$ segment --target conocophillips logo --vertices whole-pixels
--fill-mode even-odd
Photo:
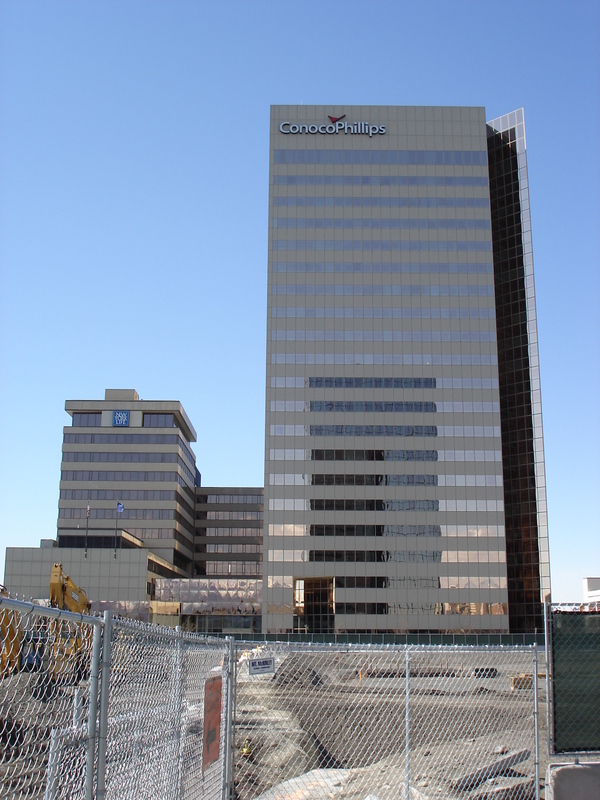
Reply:
[[[280,123],[279,130],[282,134],[323,134],[328,135],[342,133],[356,135],[367,135],[371,137],[375,135],[382,135],[386,133],[385,126],[372,125],[367,122],[344,122],[346,115],[339,117],[329,115],[330,124],[299,124],[286,121]]]

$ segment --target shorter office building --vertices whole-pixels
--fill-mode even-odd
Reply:
[[[10,592],[42,600],[48,599],[51,566],[57,562],[86,593],[95,611],[110,609],[119,614],[171,624],[183,623],[187,629],[207,632],[260,632],[262,611],[262,561],[263,487],[202,487],[191,445],[197,434],[179,401],[145,401],[133,390],[106,390],[104,400],[67,400],[65,407],[72,424],[64,427],[57,532],[57,540],[42,540],[40,548],[7,548],[4,581]]]
[[[192,577],[195,489],[200,480],[191,443],[196,441],[196,433],[181,403],[177,401],[142,401],[135,390],[107,390],[103,400],[67,400],[64,408],[71,417],[71,425],[64,427],[60,484],[57,539],[59,548],[70,547],[85,548],[86,539],[99,538],[98,545],[111,547],[111,539],[123,528],[139,539],[145,547],[172,565],[175,573],[183,577]]]
[[[194,577],[225,577],[231,579],[262,578],[262,549],[264,498],[264,487],[198,487],[196,488]]]
[[[124,547],[117,550],[116,558],[114,548],[89,548],[87,552],[82,548],[43,546],[39,548],[11,547],[6,549],[5,583],[11,592],[38,600],[48,600],[50,596],[50,574],[53,563],[61,563],[64,571],[76,584],[82,588],[93,603],[113,601],[144,603],[155,599],[155,581],[161,575],[174,575],[168,563],[148,549],[141,547]]]

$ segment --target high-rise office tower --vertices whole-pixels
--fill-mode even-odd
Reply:
[[[271,113],[265,484],[264,594],[263,627],[264,632],[532,631],[542,627],[541,600],[550,590],[539,372],[523,114],[520,110],[486,124],[484,108],[275,106]]]

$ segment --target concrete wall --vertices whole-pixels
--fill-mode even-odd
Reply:
[[[48,599],[51,567],[56,562],[62,563],[64,572],[71,576],[73,581],[85,591],[90,601],[104,600],[143,601],[149,598],[146,591],[147,582],[150,578],[147,567],[148,558],[146,550],[118,550],[116,560],[112,549],[89,549],[85,559],[83,549],[67,548],[31,548],[9,547],[6,551],[4,582],[10,593],[36,599]]]
[[[600,796],[600,762],[590,762],[581,764],[555,764],[549,765],[546,773],[545,794],[546,800],[598,800]]]

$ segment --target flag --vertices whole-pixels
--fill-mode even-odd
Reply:
[[[86,512],[86,517],[89,518],[90,514],[90,506],[88,501]]]
[[[122,513],[124,510],[124,506],[121,502],[117,502],[117,506],[116,507],[117,513]]]

